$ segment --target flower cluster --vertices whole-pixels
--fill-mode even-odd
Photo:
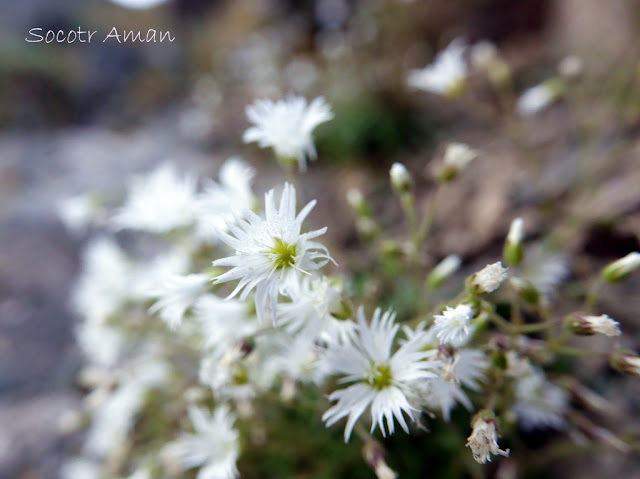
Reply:
[[[477,269],[465,258],[451,253],[439,262],[423,255],[434,216],[421,210],[415,195],[418,185],[404,165],[395,162],[390,171],[390,182],[407,216],[409,242],[384,238],[364,194],[353,189],[348,196],[364,243],[375,245],[377,265],[358,278],[347,266],[340,270],[320,238],[328,228],[312,229],[307,223],[317,200],[300,198],[307,192],[288,182],[265,193],[263,202],[256,201],[252,186],[253,170],[236,157],[221,165],[218,181],[198,182],[168,163],[132,181],[123,205],[109,210],[79,197],[61,206],[61,216],[76,233],[91,221],[105,230],[88,245],[71,302],[81,319],[75,334],[87,361],[79,379],[91,391],[84,406],[90,424],[82,456],[66,463],[63,478],[92,477],[176,477],[190,469],[198,479],[232,479],[240,474],[237,463],[249,441],[266,440],[258,432],[246,434],[248,427],[259,431],[261,400],[279,389],[282,402],[292,403],[303,385],[316,391],[326,410],[320,419],[329,428],[340,423],[347,443],[355,433],[365,441],[365,458],[380,477],[395,477],[373,436],[378,431],[385,437],[395,433],[397,423],[407,435],[424,429],[422,421],[455,421],[457,407],[467,417],[468,443],[473,459],[483,464],[495,456],[510,456],[498,443],[498,425],[506,424],[505,441],[517,430],[572,428],[570,382],[551,366],[559,356],[575,352],[567,343],[573,334],[621,336],[620,324],[605,314],[594,315],[590,305],[560,321],[551,311],[552,294],[568,269],[556,260],[545,274],[536,276],[527,265],[525,220],[515,218],[506,234],[502,258]],[[243,139],[271,149],[290,175],[293,160],[302,172],[316,153],[311,134],[315,127],[334,116],[323,97],[312,101],[292,96],[283,101],[259,100],[245,110],[251,124]],[[437,56],[432,66],[410,74],[410,85],[438,93],[455,94],[470,74],[465,59],[466,47],[458,40]],[[479,153],[464,144],[449,144],[435,182],[437,189],[455,180]],[[141,259],[120,245],[116,233],[126,228],[158,235],[157,247]],[[638,269],[640,253],[633,253],[603,268],[602,281],[616,284]],[[496,52],[486,45],[474,52],[476,67],[491,70],[503,65]],[[638,374],[638,357],[621,350],[611,357],[617,370]],[[411,307],[381,308],[393,304],[395,283],[410,284]],[[523,96],[518,108],[525,114],[541,107],[540,92]],[[448,286],[457,281],[460,294],[451,295]],[[551,342],[532,336],[547,332]],[[385,279],[385,268],[395,272]],[[373,311],[370,321],[364,309]]]

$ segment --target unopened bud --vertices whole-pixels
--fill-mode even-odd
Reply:
[[[604,280],[610,283],[615,283],[623,280],[629,277],[631,273],[640,267],[640,252],[632,252],[622,258],[607,265],[602,271],[601,275]]]
[[[564,83],[558,78],[552,78],[544,82],[525,91],[519,98],[516,106],[518,113],[522,116],[531,116],[542,110],[555,101],[564,94]]]
[[[405,256],[405,250],[399,242],[392,240],[384,240],[380,245],[380,254],[384,257],[389,258],[393,258],[397,259]]]
[[[575,55],[569,55],[560,62],[558,66],[558,71],[561,76],[566,79],[572,81],[577,79],[581,77],[584,71],[584,63],[581,58]]]
[[[613,352],[610,358],[610,364],[612,368],[622,373],[636,376],[640,376],[640,358],[635,353],[624,350]]]
[[[511,85],[511,74],[509,66],[500,56],[497,47],[492,43],[485,40],[474,45],[471,50],[471,62],[475,69],[486,74],[493,85],[499,88],[505,87]]]
[[[502,283],[508,276],[508,268],[504,268],[500,261],[486,266],[481,270],[470,276],[467,280],[467,288],[471,294],[477,294],[490,293],[499,288]]]
[[[520,297],[528,303],[533,304],[537,304],[539,301],[541,296],[539,291],[534,284],[529,281],[519,277],[512,277],[510,280],[510,284],[513,289],[517,292]]]
[[[372,214],[369,206],[360,190],[351,188],[347,193],[347,200],[349,204],[356,216],[363,217],[368,217]]]
[[[523,243],[524,235],[524,222],[521,218],[517,218],[512,221],[505,243],[503,250],[503,258],[508,265],[516,265],[521,263],[524,257],[524,247]]]
[[[364,447],[363,451],[366,461],[375,472],[378,479],[396,479],[397,475],[387,464],[384,458],[384,452],[378,444],[374,442],[368,442]]]
[[[474,160],[477,156],[477,152],[466,145],[461,143],[450,143],[447,147],[444,153],[442,165],[437,173],[438,179],[442,182],[449,182],[456,178],[462,170],[466,168],[470,162]]]
[[[399,193],[407,193],[411,191],[413,187],[413,180],[411,175],[405,166],[401,163],[396,162],[392,166],[389,172],[392,186]]]
[[[565,327],[571,331],[578,335],[589,336],[597,333],[612,337],[613,336],[619,336],[621,333],[618,322],[615,321],[606,315],[596,316],[576,314],[565,317]]]
[[[427,278],[427,286],[433,289],[440,287],[450,276],[458,270],[461,264],[461,260],[459,256],[455,255],[449,255],[440,262],[430,273]]]

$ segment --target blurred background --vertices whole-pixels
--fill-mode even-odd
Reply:
[[[445,197],[429,252],[434,258],[455,252],[473,264],[498,255],[511,217],[524,216],[534,235],[544,235],[572,211],[580,214],[580,234],[562,238],[570,257],[570,274],[576,277],[640,247],[640,171],[638,134],[640,122],[639,46],[640,2],[629,0],[306,0],[20,0],[0,0],[0,478],[54,478],[63,457],[79,443],[64,433],[60,422],[82,399],[74,381],[81,359],[73,344],[73,316],[67,303],[87,233],[71,234],[55,215],[61,200],[87,192],[97,192],[111,205],[122,198],[129,174],[145,172],[167,159],[203,177],[214,177],[222,160],[238,153],[258,168],[256,191],[261,192],[283,177],[276,164],[264,153],[240,141],[247,124],[243,107],[259,97],[280,98],[292,92],[311,98],[323,94],[335,111],[335,119],[316,130],[319,160],[301,180],[309,197],[322,196],[313,223],[328,224],[333,244],[339,245],[338,260],[359,248],[344,196],[349,187],[361,187],[394,228],[399,209],[388,201],[387,171],[393,161],[401,161],[418,174],[419,195],[428,196],[428,162],[440,153],[444,141],[464,141],[482,151],[473,173],[462,179],[458,189]],[[482,106],[499,102],[481,81],[472,93],[454,101],[406,88],[407,71],[427,65],[438,52],[457,36],[472,44],[484,39],[494,42],[513,71],[514,89],[519,92],[556,74],[558,62],[571,53],[584,63],[584,76],[574,95],[522,124],[515,137],[504,117],[483,114]],[[611,315],[623,323],[623,330],[638,340],[640,301],[638,280],[613,291],[604,301]],[[603,460],[566,462],[556,470],[589,477],[640,477],[637,466],[614,455]],[[31,29],[98,31],[90,43],[26,42]],[[626,398],[616,422],[638,414],[640,389],[634,382],[615,381],[607,385],[610,394]],[[174,42],[102,42],[112,29],[169,32]],[[573,194],[584,141],[596,172]],[[532,156],[524,162],[514,144],[519,137]]]

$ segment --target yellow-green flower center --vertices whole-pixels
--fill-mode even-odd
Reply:
[[[279,270],[292,267],[295,263],[296,248],[296,244],[290,244],[276,237],[274,247],[268,252],[273,256],[276,269]]]
[[[368,384],[375,389],[381,390],[389,387],[392,383],[393,378],[390,366],[386,364],[373,365],[373,363],[367,380]]]

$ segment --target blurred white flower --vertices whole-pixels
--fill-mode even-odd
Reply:
[[[240,299],[244,301],[252,290],[256,288],[256,306],[258,318],[262,320],[268,299],[273,321],[277,316],[276,310],[278,294],[293,295],[299,290],[302,277],[320,268],[331,260],[328,250],[321,244],[311,240],[327,232],[325,228],[301,234],[302,223],[315,205],[316,201],[311,201],[296,216],[296,192],[294,187],[286,183],[282,193],[279,209],[274,201],[274,190],[270,190],[265,196],[265,219],[247,209],[244,218],[228,225],[230,234],[218,231],[221,240],[235,250],[235,255],[213,261],[213,266],[230,266],[230,270],[215,278],[213,282],[217,284],[240,279],[236,288],[229,296],[230,298],[240,293]]]
[[[428,408],[440,409],[445,420],[449,422],[451,410],[459,402],[469,411],[473,410],[473,405],[462,388],[462,386],[474,391],[478,391],[480,387],[478,383],[485,379],[485,371],[488,366],[488,360],[482,351],[471,349],[465,349],[449,354],[439,354],[441,361],[441,365],[438,371],[438,377],[426,382],[421,385],[422,396]]]
[[[291,303],[283,303],[278,306],[278,312],[277,321],[279,325],[283,325],[290,334],[298,334],[314,339],[320,338],[326,341],[333,342],[337,340],[344,340],[352,336],[356,326],[353,321],[338,320],[331,313],[342,309],[342,298],[340,289],[329,281],[325,276],[321,278],[303,278],[300,289],[292,298]]]
[[[193,316],[199,325],[203,339],[203,345],[206,349],[225,350],[230,348],[238,341],[255,333],[258,328],[257,320],[254,314],[250,314],[249,307],[246,303],[231,299],[227,301],[212,294],[204,294],[195,302],[193,309]]]
[[[394,432],[394,418],[406,433],[410,432],[403,413],[415,422],[414,414],[416,410],[411,404],[410,400],[415,397],[415,388],[417,381],[437,377],[430,369],[437,367],[437,362],[427,359],[433,356],[434,351],[420,351],[423,339],[419,333],[399,347],[392,355],[392,346],[399,326],[394,323],[395,314],[390,310],[382,314],[379,307],[374,313],[371,325],[367,324],[362,306],[357,313],[358,328],[352,342],[330,345],[323,358],[328,373],[344,375],[340,382],[354,383],[346,388],[335,391],[329,396],[329,401],[338,401],[322,416],[328,427],[348,415],[344,436],[348,442],[356,422],[366,409],[371,405],[372,433],[378,425],[385,436]]]
[[[122,442],[135,423],[136,415],[144,404],[144,399],[147,391],[165,382],[168,376],[168,369],[152,355],[142,355],[134,361],[127,363],[127,366],[120,375],[118,388],[111,392],[101,401],[94,405],[95,409],[92,412],[92,423],[86,439],[85,448],[88,453],[102,458],[115,448],[118,444]]]
[[[233,215],[253,208],[255,200],[251,185],[255,173],[253,169],[237,157],[231,157],[224,162],[220,168],[218,175],[219,182],[211,180],[204,185],[203,192],[197,196],[197,221],[195,234],[199,238],[210,241],[217,241],[218,237],[216,233],[217,230],[227,231],[227,222],[233,221]]]
[[[192,274],[184,276],[175,276],[168,278],[160,288],[156,290],[148,291],[148,297],[157,298],[154,304],[149,308],[149,312],[153,314],[158,313],[160,317],[171,329],[175,329],[181,322],[185,313],[207,289],[208,277],[203,274]]]
[[[301,171],[305,171],[307,157],[314,161],[316,154],[311,132],[320,124],[332,119],[333,115],[330,107],[322,97],[315,98],[308,106],[305,97],[291,96],[284,100],[280,100],[276,102],[266,99],[258,100],[246,108],[247,117],[254,124],[246,130],[243,136],[244,143],[256,142],[263,148],[272,147],[280,160],[286,162],[297,161]]]
[[[152,8],[161,4],[167,2],[167,0],[109,0],[111,2],[126,8],[137,10]]]
[[[534,370],[531,374],[519,378],[515,384],[515,402],[511,409],[518,421],[525,430],[530,430],[548,427],[562,430],[565,426],[564,414],[568,406],[568,395],[566,391],[548,381],[541,370]]]
[[[470,305],[463,303],[454,308],[447,306],[441,315],[434,315],[435,320],[433,329],[441,344],[453,342],[458,342],[462,341],[470,335],[470,322],[473,317],[473,310]]]
[[[99,237],[90,241],[84,252],[82,260],[82,272],[72,292],[72,304],[75,311],[87,321],[104,321],[110,315],[117,311],[131,295],[133,265],[115,241],[107,237]]]
[[[199,381],[210,388],[215,398],[221,400],[231,399],[241,401],[253,398],[256,394],[256,387],[255,374],[248,364],[221,352],[217,352],[204,358],[200,363],[199,376]]]
[[[180,464],[185,470],[200,467],[196,479],[232,479],[238,476],[236,462],[239,455],[239,434],[233,427],[235,418],[226,405],[218,405],[211,415],[206,409],[192,406],[187,410],[196,434],[184,434],[168,446],[171,455],[175,455]]]
[[[81,457],[77,457],[66,460],[62,465],[60,472],[60,479],[102,479],[102,469],[98,463],[86,458]]]
[[[172,164],[166,163],[157,168],[148,175],[135,177],[131,181],[125,203],[116,213],[112,219],[113,224],[118,228],[140,230],[156,233],[165,233],[177,228],[186,227],[192,225],[196,217],[196,183],[195,178],[188,176],[180,177]]]
[[[119,360],[125,341],[120,330],[117,329],[107,324],[95,321],[83,321],[75,327],[75,335],[77,343],[87,359],[92,364],[107,368],[114,366]]]
[[[450,43],[448,47],[437,55],[432,63],[423,69],[413,70],[408,75],[407,83],[411,87],[428,91],[434,93],[443,95],[454,96],[462,90],[468,74],[466,61],[464,57],[467,48],[459,38]]]
[[[68,198],[59,202],[57,206],[57,214],[66,227],[72,232],[77,234],[86,230],[93,222],[96,218],[97,212],[97,207],[94,199],[91,195],[85,194]]]

